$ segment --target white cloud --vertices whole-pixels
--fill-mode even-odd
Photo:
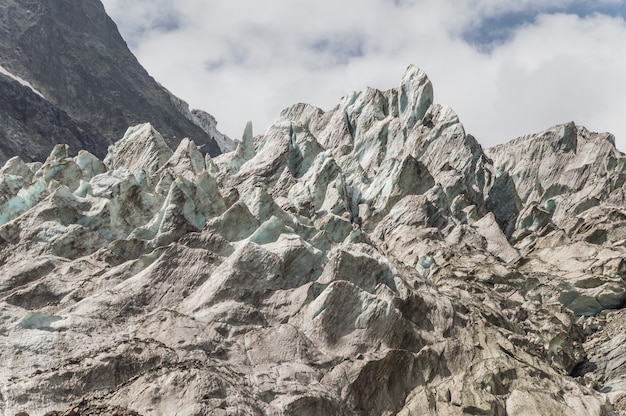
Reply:
[[[558,123],[573,120],[594,130],[614,132],[620,149],[626,149],[626,124],[622,121],[626,104],[625,55],[626,26],[621,18],[595,14],[583,18],[567,14],[545,14],[516,27],[509,40],[492,48],[489,53],[482,53],[463,40],[463,34],[486,18],[527,10],[565,10],[581,0],[475,0],[471,1],[449,0],[357,0],[302,2],[287,0],[260,2],[256,0],[136,0],[130,3],[119,0],[104,0],[105,6],[120,27],[140,61],[157,80],[192,105],[215,115],[222,130],[233,137],[240,135],[247,120],[252,119],[257,132],[267,127],[284,107],[302,101],[328,109],[333,107],[343,94],[369,86],[384,89],[396,86],[409,63],[423,67],[433,81],[436,101],[452,105],[469,131],[485,146],[501,143],[519,135],[539,131]],[[604,0],[596,4],[622,4],[617,0]]]
[[[496,94],[488,98],[496,110],[483,118],[465,102],[462,110],[467,109],[469,119],[475,120],[477,131],[481,131],[487,138],[490,126],[485,122],[491,122],[498,135],[494,139],[501,141],[510,137],[543,129],[551,125],[572,120],[598,132],[608,130],[616,134],[619,148],[626,149],[626,126],[622,121],[623,108],[626,104],[626,99],[622,93],[626,86],[626,59],[619,52],[626,43],[626,27],[623,20],[599,15],[585,18],[562,14],[541,16],[534,25],[522,28],[511,42],[496,49],[490,59],[497,67],[494,76],[482,82],[493,82]]]

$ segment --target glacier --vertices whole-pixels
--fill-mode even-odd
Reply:
[[[105,410],[123,415],[440,415],[613,415],[626,409],[626,347],[619,341],[626,328],[626,157],[615,148],[612,136],[567,123],[484,150],[449,106],[434,103],[433,86],[424,71],[410,65],[397,87],[383,92],[372,88],[348,94],[330,111],[299,103],[288,108],[260,135],[248,123],[235,150],[211,158],[187,138],[173,150],[149,122],[130,127],[102,161],[86,151],[71,156],[68,146],[57,145],[43,164],[10,159],[0,171],[0,302],[1,412],[5,414],[56,415]]]

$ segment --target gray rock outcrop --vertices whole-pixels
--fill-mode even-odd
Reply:
[[[150,121],[161,133],[169,146],[175,148],[180,140],[186,137],[192,138],[202,151],[214,156],[231,149],[232,141],[217,131],[215,119],[193,116],[186,104],[157,83],[139,64],[118,32],[115,24],[106,14],[100,0],[42,0],[32,1],[0,0],[0,131],[0,164],[16,154],[26,161],[43,161],[57,143],[69,144],[72,154],[84,149],[101,158],[105,156],[108,146],[121,137],[128,126]]]
[[[624,185],[626,157],[616,150],[610,135],[592,133],[572,122],[484,151],[449,107],[434,103],[432,86],[424,72],[411,65],[398,87],[384,92],[372,89],[346,95],[331,112],[300,103],[285,110],[263,135],[254,136],[249,124],[236,150],[213,158],[203,156],[194,143],[185,139],[173,150],[149,123],[130,128],[103,161],[84,151],[71,158],[67,146],[58,145],[42,165],[11,158],[0,171],[0,265],[0,358],[1,410],[7,415],[63,414],[74,408],[113,408],[145,415],[567,415],[614,415],[622,409],[626,392],[622,316],[626,292]]]

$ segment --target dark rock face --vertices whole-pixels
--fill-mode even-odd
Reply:
[[[26,87],[7,77],[0,76],[0,132],[0,160],[5,161],[17,154],[26,160],[44,160],[56,143],[68,143],[72,149],[90,148],[101,152],[105,150],[109,142],[101,133],[88,124],[79,122],[71,117],[59,107],[42,98]]]
[[[13,74],[29,82],[49,102],[47,106],[36,99],[30,89],[0,74],[2,92],[0,110],[0,120],[9,121],[0,125],[0,138],[3,144],[0,157],[4,161],[15,154],[29,160],[43,160],[56,143],[69,143],[72,152],[85,149],[100,157],[104,157],[108,145],[121,138],[128,126],[143,122],[150,122],[162,133],[168,145],[174,148],[183,137],[191,137],[204,153],[215,155],[220,153],[220,147],[202,128],[184,116],[172,100],[171,94],[157,83],[139,64],[120,35],[115,24],[107,15],[100,0],[27,0],[0,0],[0,65]],[[10,110],[21,107],[30,117],[15,116]],[[13,84],[12,93],[3,94],[11,89],[6,83]]]

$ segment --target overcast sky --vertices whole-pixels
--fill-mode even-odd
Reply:
[[[467,129],[486,147],[572,120],[593,130],[614,132],[619,149],[626,151],[626,0],[311,0],[102,0],[138,60],[163,85],[195,108],[206,110],[217,118],[219,129],[233,138],[240,138],[247,120],[253,120],[255,134],[263,132],[285,107],[303,101],[329,111],[344,94],[370,86],[383,90],[397,86],[406,67],[412,63],[424,69],[434,84],[435,102],[452,106]]]

